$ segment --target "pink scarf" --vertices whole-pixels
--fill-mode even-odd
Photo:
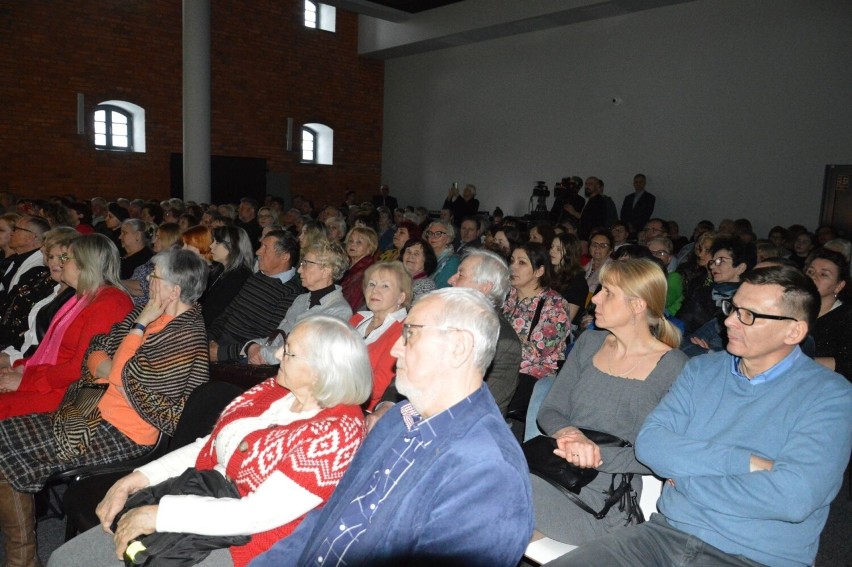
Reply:
[[[56,364],[61,343],[67,330],[83,309],[92,302],[86,297],[79,297],[75,295],[61,307],[52,320],[46,333],[33,356],[26,361],[26,367],[43,364],[52,365]]]

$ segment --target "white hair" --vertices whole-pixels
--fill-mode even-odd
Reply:
[[[449,287],[437,290],[420,297],[415,303],[419,303],[427,298],[439,298],[443,303],[436,325],[470,332],[473,337],[473,345],[474,363],[478,370],[484,375],[495,355],[500,326],[498,316],[494,307],[485,295],[474,289]]]

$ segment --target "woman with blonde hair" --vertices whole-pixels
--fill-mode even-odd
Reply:
[[[412,279],[400,261],[375,263],[366,270],[363,280],[363,290],[368,310],[358,312],[348,321],[364,339],[367,344],[373,376],[372,394],[365,408],[370,412],[380,400],[384,392],[395,376],[396,357],[391,354],[391,349],[401,335],[403,323],[412,301]]]
[[[634,493],[637,503],[641,492],[641,481],[637,476],[652,472],[636,460],[632,446],[646,417],[656,406],[680,372],[688,357],[677,349],[681,334],[664,316],[667,284],[664,272],[654,261],[645,258],[608,263],[601,268],[600,277],[602,288],[594,297],[596,330],[587,331],[580,336],[538,412],[538,422],[545,434],[556,439],[556,454],[576,467],[597,469],[598,475],[577,494],[585,504],[596,511],[602,510],[611,491],[626,481],[629,499]],[[603,518],[597,519],[538,476],[532,476],[537,530],[556,540],[578,545],[633,523],[637,520],[627,507],[617,505],[610,508]],[[583,433],[580,428],[613,435],[630,442],[631,446],[619,447],[598,446]]]
[[[325,224],[317,220],[313,220],[303,224],[298,237],[300,249],[305,249],[314,244],[322,240],[329,240],[329,230]]]
[[[364,294],[362,288],[364,273],[368,267],[375,262],[374,255],[378,247],[378,235],[371,227],[357,226],[350,230],[345,239],[345,249],[350,261],[350,266],[346,273],[340,281],[343,294],[353,311],[358,309],[365,305]]]
[[[56,409],[69,385],[78,378],[83,359],[93,337],[106,332],[129,313],[133,303],[118,278],[119,262],[118,250],[108,238],[98,233],[79,237],[71,243],[68,251],[60,256],[63,282],[76,290],[75,296],[70,299],[57,311],[36,351],[30,358],[18,361],[14,367],[0,371],[0,419],[32,413],[49,412]]]
[[[43,239],[43,252],[45,265],[48,267],[50,280],[54,285],[51,293],[31,306],[28,314],[20,313],[17,317],[26,318],[26,330],[10,340],[0,355],[0,368],[7,368],[23,358],[32,355],[46,332],[52,320],[60,308],[76,294],[75,290],[62,280],[63,267],[61,258],[68,253],[71,243],[82,235],[71,227],[57,227],[45,233]],[[0,322],[0,336],[7,336],[11,326],[6,319],[8,312]],[[17,318],[12,316],[13,321]]]

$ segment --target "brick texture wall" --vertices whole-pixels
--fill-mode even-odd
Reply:
[[[70,193],[84,199],[99,195],[111,199],[122,196],[161,199],[170,196],[170,155],[182,152],[181,2],[177,0],[63,0],[51,1],[4,2],[0,8],[0,146],[0,188],[28,198]],[[336,34],[303,27],[303,2],[295,0],[211,0],[211,150],[214,155],[266,158],[269,171],[289,175],[293,192],[312,197],[317,204],[339,204],[347,187],[355,190],[363,199],[372,195],[380,180],[384,63],[357,57],[357,15],[337,10]],[[94,150],[92,116],[95,104],[114,99],[130,101],[146,109],[146,152],[129,154]],[[296,140],[300,124],[319,121],[334,129],[334,165],[322,166],[300,164],[298,152],[284,149],[287,116],[294,118]],[[85,94],[86,135],[76,134],[77,93]]]

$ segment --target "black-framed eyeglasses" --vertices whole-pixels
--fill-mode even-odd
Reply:
[[[445,231],[427,231],[423,234],[427,239],[435,237],[441,237],[446,235],[448,233]]]
[[[708,266],[712,265],[718,267],[722,265],[726,260],[731,262],[733,266],[733,262],[732,258],[728,257],[718,257],[713,259],[708,262]]]
[[[660,250],[656,251],[651,251],[651,254],[656,257],[660,257],[661,258],[666,256],[670,256],[669,252],[665,250]]]
[[[59,262],[63,265],[64,265],[69,261],[67,260],[72,260],[75,258],[67,253],[63,253],[58,256]]]
[[[404,323],[402,329],[403,344],[407,346],[412,334],[412,329],[417,329],[430,328],[445,331],[462,331],[463,329],[452,327],[436,326],[432,325]]]
[[[303,259],[299,262],[299,266],[303,268],[309,264],[320,266],[324,265],[320,262],[313,261],[311,260]]]
[[[753,325],[756,319],[787,320],[797,321],[797,319],[793,317],[776,315],[772,315],[757,313],[748,309],[738,307],[729,300],[723,300],[721,304],[722,310],[725,316],[729,316],[732,312],[736,312],[737,319],[744,325],[749,326]]]

